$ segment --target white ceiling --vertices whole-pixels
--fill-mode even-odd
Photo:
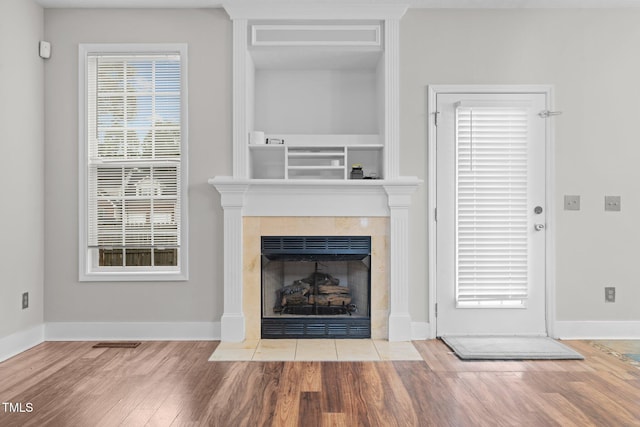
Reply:
[[[291,0],[287,1],[269,0],[263,0],[255,4],[275,3],[280,4],[304,4],[308,3],[341,4],[347,3],[354,4],[404,4],[416,8],[640,8],[640,0],[405,0],[351,0],[347,2],[343,0]],[[46,8],[205,8],[220,7],[224,4],[234,5],[251,4],[245,0],[98,0],[36,0],[36,2]]]

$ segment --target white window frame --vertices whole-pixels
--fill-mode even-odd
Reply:
[[[79,281],[184,281],[188,280],[188,183],[188,165],[187,74],[187,44],[182,43],[172,44],[142,44],[126,43],[124,44],[80,44],[78,65],[79,89],[78,98],[79,126],[78,149],[79,171],[79,212],[78,216],[79,230]],[[88,87],[88,55],[93,54],[117,54],[125,55],[146,54],[179,54],[181,59],[181,166],[180,187],[181,195],[180,210],[181,214],[180,233],[180,248],[177,268],[157,267],[93,267],[89,248],[88,221],[88,177],[88,107],[87,103]]]

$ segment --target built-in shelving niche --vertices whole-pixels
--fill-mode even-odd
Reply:
[[[263,22],[249,22],[247,95],[252,108],[248,115],[249,130],[264,131],[267,137],[285,140],[283,145],[249,144],[249,171],[251,179],[349,179],[352,164],[361,164],[366,178],[384,178],[384,169],[384,66],[382,41],[383,21],[368,21],[338,25],[334,22],[314,21],[273,25]]]

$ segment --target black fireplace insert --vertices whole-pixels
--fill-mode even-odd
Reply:
[[[371,338],[370,302],[371,276],[371,236],[263,236],[261,242],[262,258],[262,319],[261,338]]]

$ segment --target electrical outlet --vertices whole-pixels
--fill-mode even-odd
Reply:
[[[616,292],[615,287],[605,287],[605,302],[607,303],[611,303],[615,302],[615,294]]]
[[[578,195],[565,195],[564,198],[564,210],[576,210],[576,211],[580,210],[580,196]]]
[[[28,292],[24,292],[22,295],[22,309],[24,309],[28,308],[29,304],[29,294]]]
[[[619,196],[605,196],[605,211],[621,211],[621,197]]]

